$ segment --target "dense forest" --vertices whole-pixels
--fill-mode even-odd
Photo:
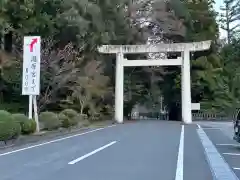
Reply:
[[[22,57],[23,36],[36,35],[41,36],[42,40],[41,73],[41,93],[38,97],[39,112],[49,111],[58,112],[64,109],[73,109],[82,114],[86,114],[90,118],[111,118],[114,110],[115,56],[99,54],[97,49],[100,45],[107,44],[119,45],[124,44],[168,43],[213,40],[209,51],[191,53],[191,72],[192,102],[200,102],[202,110],[210,112],[221,112],[230,113],[239,106],[240,98],[240,37],[239,33],[240,7],[240,0],[225,0],[222,10],[223,14],[217,14],[213,8],[214,0],[193,1],[177,0],[75,0],[1,0],[0,7],[1,48],[0,55],[0,108],[13,113],[28,113],[28,96],[21,96]],[[143,104],[158,109],[160,105],[159,97],[163,95],[165,104],[169,112],[180,113],[181,98],[180,67],[140,67],[132,68],[125,68],[124,87],[124,113],[126,117],[135,104]],[[221,40],[219,32],[220,27],[227,32],[227,40]],[[141,55],[135,54],[128,57],[130,59],[138,59],[150,56],[149,54]],[[164,56],[175,58],[177,54],[152,54],[151,57]]]

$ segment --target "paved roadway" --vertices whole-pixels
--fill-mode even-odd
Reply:
[[[36,144],[9,151],[0,151],[0,180],[84,180],[213,180],[231,180],[240,178],[240,148],[236,147],[235,142],[231,140],[231,134],[224,133],[225,125],[220,126],[206,123],[199,122],[200,126],[196,124],[188,125],[183,125],[179,122],[155,121],[142,121],[135,123],[128,123],[95,130],[62,138],[40,144]]]

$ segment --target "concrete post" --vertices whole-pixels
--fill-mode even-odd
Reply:
[[[115,120],[119,123],[123,123],[123,114],[124,96],[124,75],[123,58],[123,53],[117,53],[116,56],[116,66],[115,89]]]
[[[182,112],[183,122],[188,124],[192,123],[192,119],[191,104],[191,85],[190,68],[190,54],[189,50],[185,49],[183,53],[183,57],[182,74],[182,108]]]

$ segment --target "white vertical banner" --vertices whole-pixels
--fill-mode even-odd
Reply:
[[[41,54],[40,50],[41,48],[41,37],[39,36],[26,36],[24,37],[23,54],[23,65],[22,84],[22,95],[39,95],[40,91],[40,64]]]
[[[33,118],[32,110],[33,112],[33,104],[34,106],[34,118],[36,122],[37,128],[36,126],[36,131],[39,132],[39,126],[37,110],[37,101],[36,96],[40,94],[40,71],[41,51],[40,53],[41,47],[41,37],[39,36],[25,36],[24,38],[23,51],[23,63],[22,84],[22,95],[29,95],[29,114],[28,112],[29,120]]]

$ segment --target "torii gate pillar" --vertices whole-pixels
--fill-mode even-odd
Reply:
[[[192,123],[192,118],[191,109],[192,111],[191,102],[191,87],[190,64],[190,52],[197,51],[201,51],[209,49],[212,41],[201,41],[203,42],[183,43],[162,44],[148,45],[103,45],[98,49],[100,53],[112,54],[116,54],[116,71],[115,94],[115,120],[119,123],[123,123],[123,113],[124,91],[123,87],[124,81],[124,66],[158,66],[181,65],[182,67],[182,80],[181,78],[182,90],[181,92],[182,96],[182,121],[187,124]],[[124,54],[147,53],[158,53],[161,52],[182,52],[182,57],[177,59],[153,60],[128,60],[124,59]]]
[[[123,62],[124,58],[123,53],[117,53],[116,60],[116,67],[115,84],[115,120],[119,123],[123,123],[124,115],[123,116],[124,100],[124,69]]]

